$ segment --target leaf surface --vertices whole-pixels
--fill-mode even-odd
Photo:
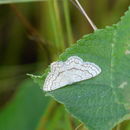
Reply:
[[[110,27],[96,31],[92,34],[87,35],[80,39],[76,44],[69,48],[60,56],[59,60],[63,61],[67,60],[71,56],[78,56],[85,61],[92,62],[98,65],[102,70],[101,74],[89,80],[82,81],[56,90],[55,91],[47,92],[47,96],[48,95],[52,97],[59,102],[65,105],[65,106],[70,113],[85,124],[91,130],[107,130],[112,129],[115,125],[124,120],[127,119],[130,112],[130,54],[130,8],[129,10],[119,23]],[[43,80],[44,80],[47,73],[45,73]]]

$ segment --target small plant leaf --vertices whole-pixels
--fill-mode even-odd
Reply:
[[[128,119],[128,116],[130,112],[130,55],[130,8],[129,10],[119,23],[111,27],[107,27],[104,29],[98,30],[91,34],[85,36],[74,45],[66,50],[60,57],[59,60],[64,61],[71,56],[78,56],[85,61],[92,62],[99,66],[102,70],[101,74],[89,80],[82,81],[56,90],[55,91],[47,92],[47,96],[48,95],[52,97],[59,102],[65,105],[66,109],[74,116],[81,121],[91,130],[108,130],[113,128],[117,124],[124,120]],[[44,74],[47,75],[47,73]]]
[[[45,114],[47,108],[50,101],[49,98],[45,97],[43,97],[43,92],[36,86],[39,86],[35,84],[30,80],[26,80],[28,81],[25,81],[21,84],[19,89],[17,90],[18,92],[13,97],[10,101],[11,102],[8,102],[4,108],[0,110],[0,130],[35,130],[38,126],[39,122],[41,119],[41,115]]]
[[[46,0],[0,0],[0,4],[6,4],[15,3],[28,2],[33,2],[44,1],[48,1]]]

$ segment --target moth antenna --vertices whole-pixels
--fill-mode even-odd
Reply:
[[[75,0],[75,2],[73,0],[70,0],[80,11],[85,17],[90,24],[94,30],[97,30],[97,28],[96,25],[92,21],[87,14],[81,5],[78,0]],[[76,3],[75,3],[76,2]]]

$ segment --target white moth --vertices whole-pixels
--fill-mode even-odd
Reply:
[[[84,62],[80,57],[76,56],[71,56],[64,62],[60,61],[58,62],[54,62],[50,65],[51,69],[51,71],[46,78],[44,83],[43,90],[46,91],[51,91],[65,86],[68,85],[84,80],[86,80],[96,76],[100,73],[101,73],[101,69],[95,64],[90,62]]]

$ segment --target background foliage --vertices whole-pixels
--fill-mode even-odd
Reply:
[[[36,84],[32,84],[31,81],[24,81],[24,79],[27,79],[26,73],[39,73],[44,71],[48,64],[57,59],[58,55],[77,40],[83,36],[81,35],[87,34],[93,31],[90,26],[85,19],[78,10],[74,7],[70,1],[54,0],[49,0],[47,1],[39,2],[35,2],[15,4],[8,4],[0,5],[0,61],[0,104],[0,129],[5,130],[25,129],[30,130],[36,129],[53,130],[74,130],[80,123],[72,117],[65,111],[63,106],[53,101],[47,97],[45,99],[43,92],[38,88]],[[91,18],[97,26],[99,28],[103,28],[107,25],[111,25],[119,20],[119,19],[128,8],[130,4],[129,0],[119,0],[115,1],[109,0],[103,0],[87,1],[81,0],[81,2]],[[116,127],[115,129],[130,130],[130,125],[129,121],[126,121]],[[2,3],[14,2],[14,1],[1,0],[0,2]],[[82,126],[78,129],[87,129]]]

